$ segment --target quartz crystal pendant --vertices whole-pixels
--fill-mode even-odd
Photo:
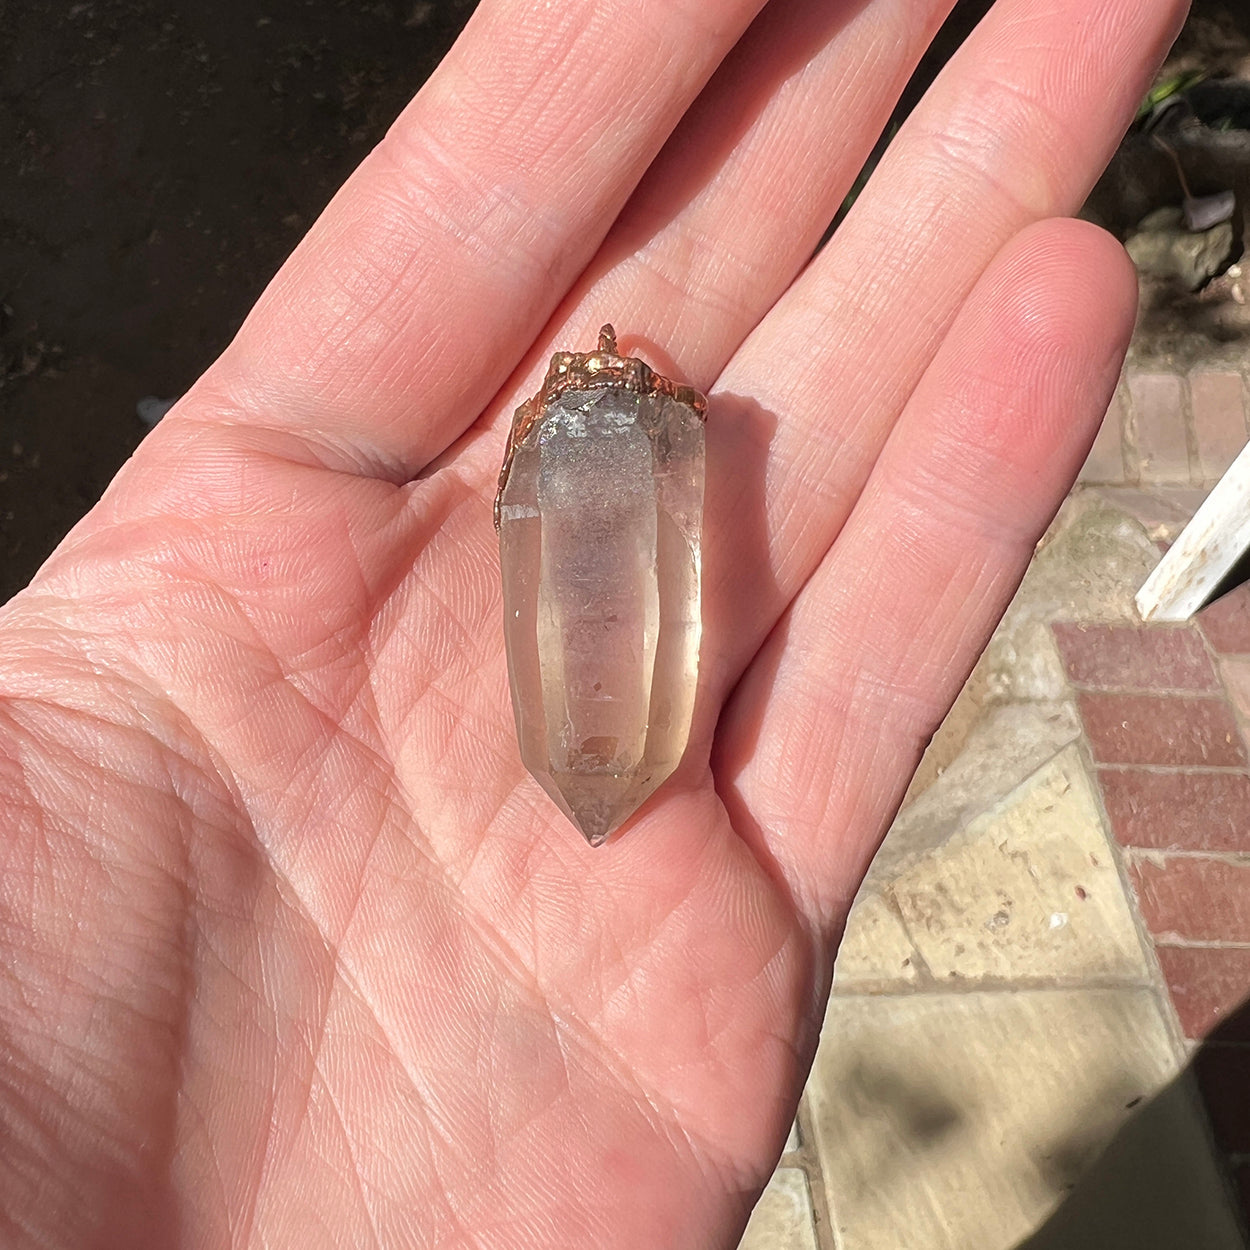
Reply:
[[[700,393],[655,374],[641,359],[618,356],[612,326],[603,327],[597,352],[555,354],[542,391],[516,411],[494,509],[500,537],[506,648],[519,745],[525,766],[592,845],[599,845],[645,801],[675,769],[685,749],[692,721],[701,628],[700,575],[706,401]]]

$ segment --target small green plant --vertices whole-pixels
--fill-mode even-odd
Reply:
[[[1182,94],[1207,78],[1206,70],[1199,69],[1187,71],[1168,77],[1154,86],[1147,94],[1137,111],[1136,120],[1140,121],[1150,116],[1161,104],[1175,96]]]

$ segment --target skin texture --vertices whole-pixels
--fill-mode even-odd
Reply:
[[[484,0],[455,49],[277,276],[231,347],[171,412],[0,622],[0,1237],[6,1246],[733,1247],[780,1148],[813,1052],[845,911],[926,744],[1014,589],[1035,543],[1079,467],[1114,382],[1134,311],[1132,270],[1112,239],[1069,219],[1116,142],[1183,15],[1177,0],[1002,0],[912,116],[831,244],[810,256],[946,7],[939,0],[652,0]],[[587,349],[604,320],[617,324],[622,348],[711,393],[704,644],[695,739],[680,773],[606,848],[589,850],[520,767],[507,700],[491,498],[509,417],[557,348]]]

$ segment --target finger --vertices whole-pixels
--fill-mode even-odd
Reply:
[[[845,305],[805,274],[720,382],[709,422],[708,522],[705,528],[705,635],[700,667],[709,693],[699,704],[707,738],[726,694],[794,594],[823,557],[850,509],[902,404],[959,302],[993,254],[1029,217],[1024,209],[986,220],[983,240],[965,217],[996,188],[1035,177],[1030,162],[1059,163],[1061,142],[1049,129],[1032,137],[1002,169],[962,164],[941,168],[922,144],[906,149],[923,170],[910,185],[903,168],[893,173],[899,202],[890,208],[866,191],[871,218],[890,220],[903,239],[918,237],[907,258],[910,268],[879,277],[889,249],[863,225],[858,249],[826,250],[809,271],[846,295]],[[1052,90],[1059,99],[1056,128],[1069,130],[1066,160],[1090,182],[1133,107],[1138,87],[1167,38],[1172,9],[1153,5],[1151,20],[1106,0],[1073,35],[1078,0],[1049,6],[1050,25],[1030,25],[1035,0],[1002,0],[993,20],[952,67],[970,96],[983,101],[1005,73],[1022,84],[1009,98],[1024,112],[1029,94]],[[472,486],[481,501],[478,509],[459,508],[439,534],[464,569],[482,559],[472,584],[489,589],[495,577],[493,548],[485,539],[499,449],[499,435],[481,438],[445,470],[449,486]],[[966,114],[961,92],[947,87],[936,105],[919,115],[923,135],[980,124],[980,105]],[[488,624],[474,672],[495,671],[493,592],[483,588],[484,599],[470,617]],[[944,196],[965,207],[946,221],[946,230],[961,237],[956,247],[930,221],[932,203]],[[1058,212],[1080,195],[1077,173],[1053,191]],[[735,409],[735,390],[749,404],[753,393],[766,397],[758,415],[745,420]],[[984,51],[1009,45],[1013,36],[1020,40],[1010,67]],[[401,619],[421,619],[415,591],[411,606],[399,605]],[[926,200],[919,212],[910,205],[920,195]],[[439,474],[424,485],[437,489]]]
[[[541,371],[550,348],[589,345],[608,315],[616,321],[625,351],[636,348],[662,366],[649,343],[680,342],[682,374],[704,385],[808,258],[890,112],[894,99],[944,13],[945,2],[907,8],[876,3],[857,11],[850,20],[822,0],[803,0],[767,9],[721,69],[664,150],[607,238],[598,260],[546,331],[530,364]],[[497,633],[497,549],[489,529],[489,502],[498,473],[501,431],[484,422],[446,454],[439,472],[420,483],[422,507],[433,517],[441,492],[471,482],[481,502],[479,511],[461,507],[440,519],[439,545],[458,571],[455,596],[406,578],[393,605],[395,620],[422,622],[433,638],[454,631],[471,639],[470,673],[494,672],[503,661]],[[494,780],[474,787],[473,801],[497,811],[517,779],[493,764],[474,773]],[[488,733],[496,743],[504,726],[490,702],[490,724],[465,729],[473,750]],[[522,372],[509,385],[509,397],[492,407],[506,422],[509,403],[536,383]],[[397,698],[410,690],[423,666],[409,662]],[[481,633],[462,629],[465,618],[486,623]],[[421,811],[423,828],[437,824],[435,815]],[[445,674],[445,656],[430,671]],[[860,119],[848,131],[848,114]]]
[[[718,70],[631,197],[594,260],[536,344],[530,373],[500,399],[503,414],[531,388],[553,350],[591,341],[606,319],[663,371],[672,368],[697,386],[709,386],[746,335],[809,260],[884,126],[905,84],[950,6],[950,0],[923,0],[904,9],[877,1],[857,9],[816,0],[770,3]]]
[[[524,365],[492,403],[483,420],[448,451],[444,460],[483,484],[495,482],[501,436],[517,403],[537,389],[552,352],[592,345],[605,320],[617,325],[623,352],[643,354],[658,368],[702,388],[710,385],[740,343],[808,261],[866,159],[910,74],[949,7],[949,0],[927,0],[905,10],[878,1],[853,12],[818,0],[792,0],[766,8],[690,110],[625,207],[595,259],[537,340]]]
[[[628,0],[583,0],[553,6],[545,0],[488,0],[479,7],[452,51],[380,145],[353,175],[266,291],[236,339],[197,388],[224,416],[304,434],[330,464],[401,478],[445,443],[448,412],[470,421],[502,383],[596,248],[624,201],[689,104],[760,7],[763,0],[704,0],[657,4]]]
[[[1034,219],[1074,212],[1109,158],[1182,14],[1177,0],[1000,0],[907,122],[839,232],[737,354],[717,384],[709,427],[706,619],[724,623],[709,643],[708,666],[715,691],[725,691],[827,550],[853,506],[890,429],[967,294],[997,250]]]
[[[810,917],[835,932],[930,735],[940,721],[1018,583],[1039,536],[1076,475],[1116,380],[1135,314],[1135,278],[1126,257],[1110,237],[1083,222],[1051,221],[1027,230],[1004,249],[980,281],[903,414],[841,536],[747,672],[726,713],[717,770],[722,796],[759,852],[773,857]]]

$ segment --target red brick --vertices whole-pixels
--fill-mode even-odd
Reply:
[[[1151,933],[1165,940],[1250,943],[1250,865],[1202,856],[1167,857],[1161,864],[1144,859],[1130,864],[1130,875],[1137,893],[1141,913]]]
[[[1200,474],[1206,481],[1214,481],[1221,476],[1247,443],[1247,437],[1242,376],[1235,372],[1197,371],[1190,375],[1191,403]]]
[[[1194,1068],[1199,1088],[1205,1102],[1217,1145],[1228,1153],[1250,1153],[1250,1046],[1207,1042],[1194,1056]]]
[[[1240,766],[1246,762],[1245,750],[1230,706],[1224,698],[1087,692],[1079,695],[1079,707],[1095,760],[1101,764]]]
[[[1240,585],[1201,611],[1196,619],[1212,646],[1221,654],[1250,654],[1250,585]]]
[[[1250,1013],[1238,1010],[1250,996],[1250,948],[1183,947],[1158,945],[1157,954],[1185,1036],[1193,1039],[1215,1035],[1221,1040],[1250,1042]]]
[[[1078,685],[1103,689],[1166,690],[1218,691],[1219,682],[1200,633],[1189,627],[1142,627],[1057,623],[1052,628],[1069,677]]]
[[[1122,434],[1124,423],[1124,405],[1118,393],[1113,398],[1086,460],[1079,474],[1080,481],[1093,483],[1122,484],[1125,480],[1125,473]]]
[[[1100,770],[1099,777],[1106,809],[1116,839],[1124,846],[1163,850],[1250,852],[1250,776],[1243,773],[1152,772],[1131,768]]]
[[[1129,386],[1133,404],[1135,441],[1140,461],[1140,478],[1142,482],[1159,483],[1165,482],[1184,483],[1189,481],[1189,463],[1181,378],[1175,374],[1157,373],[1139,373],[1129,375]]]
[[[1250,719],[1250,656],[1239,656],[1224,660],[1221,666],[1225,685],[1236,709],[1245,718]]]

